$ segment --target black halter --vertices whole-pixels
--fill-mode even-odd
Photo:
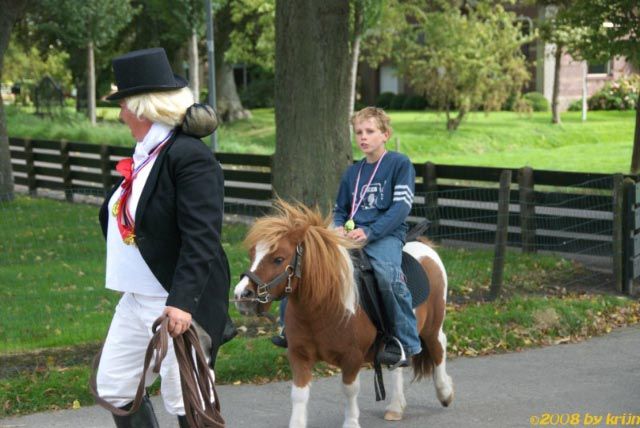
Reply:
[[[301,278],[301,270],[302,256],[304,251],[302,245],[299,243],[296,247],[296,251],[290,264],[286,266],[284,271],[267,283],[263,281],[254,273],[249,270],[247,270],[241,274],[241,279],[246,276],[256,284],[257,288],[255,301],[265,304],[271,302],[273,298],[270,293],[271,289],[281,284],[286,278],[287,284],[285,288],[285,294],[288,294],[292,292],[291,283],[291,279],[294,275],[297,278]],[[282,296],[281,297],[274,300],[281,300]]]

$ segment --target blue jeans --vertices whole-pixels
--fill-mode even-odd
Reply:
[[[416,319],[412,307],[412,298],[405,281],[401,268],[403,242],[395,236],[386,236],[365,246],[364,251],[369,258],[375,273],[382,301],[393,332],[396,337],[402,344],[407,356],[418,354],[421,350],[421,345],[417,330]]]

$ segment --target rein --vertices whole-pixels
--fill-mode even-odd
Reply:
[[[192,325],[187,331],[178,337],[173,339],[175,351],[180,373],[181,386],[186,415],[189,426],[201,428],[225,428],[225,422],[221,415],[219,398],[195,329]],[[152,355],[154,358],[153,373],[159,373],[161,364],[167,353],[169,335],[168,330],[168,317],[162,315],[153,323],[152,330],[154,334],[150,341],[145,355],[144,366],[136,394],[130,409],[124,410],[114,406],[98,395],[96,376],[102,352],[102,348],[94,359],[89,386],[96,403],[118,416],[128,416],[138,411],[145,393],[145,376],[151,363]],[[211,404],[211,392],[215,400]]]
[[[292,292],[291,281],[292,277],[294,276],[299,279],[301,278],[302,256],[304,252],[301,243],[297,244],[295,253],[290,264],[285,267],[284,271],[275,277],[270,282],[266,283],[254,273],[248,269],[241,274],[241,279],[246,276],[254,282],[257,286],[256,297],[252,299],[240,299],[237,301],[252,302],[256,302],[264,304],[269,303],[273,300],[282,300],[282,296],[275,299],[270,294],[271,289],[279,285],[286,280],[287,284],[285,288],[285,294],[289,294]]]

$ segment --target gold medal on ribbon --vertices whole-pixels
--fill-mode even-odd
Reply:
[[[344,228],[346,232],[350,232],[354,230],[355,228],[355,224],[353,220],[354,219],[350,219],[344,224]]]
[[[135,234],[131,233],[125,238],[124,238],[123,242],[127,245],[135,245]]]
[[[115,203],[112,208],[112,215],[115,217],[117,217],[119,211],[120,205],[120,199],[118,199]]]

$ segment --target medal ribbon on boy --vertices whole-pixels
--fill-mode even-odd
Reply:
[[[132,217],[128,208],[128,202],[132,192],[133,182],[139,173],[153,158],[157,156],[162,148],[174,133],[170,132],[149,154],[149,156],[134,169],[133,158],[125,158],[119,161],[116,166],[116,170],[123,176],[124,180],[121,185],[122,191],[120,196],[112,208],[112,215],[116,217],[118,228],[124,243],[128,245],[135,245],[135,225],[134,218]]]
[[[344,223],[344,228],[347,233],[353,231],[355,228],[355,223],[353,219],[365,196],[367,191],[375,176],[379,166],[387,151],[385,150],[377,162],[369,180],[367,184],[363,188],[358,202],[356,203],[357,198],[358,200],[358,188],[362,170],[364,165],[364,160],[360,167],[358,173],[354,189],[354,197],[352,201],[352,205],[350,214],[348,220]]]

